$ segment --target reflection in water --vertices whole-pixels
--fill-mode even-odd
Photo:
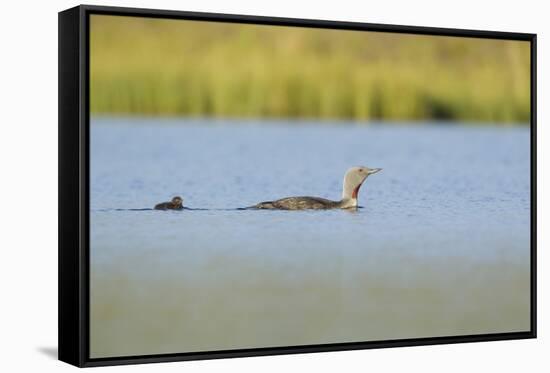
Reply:
[[[284,126],[255,127],[234,125],[229,128],[205,125],[161,126],[157,125],[126,126],[123,121],[99,121],[92,126],[91,195],[91,357],[394,339],[420,337],[522,331],[529,330],[529,138],[526,129],[407,127],[299,127],[286,131]],[[261,211],[236,209],[263,199],[305,194],[336,198],[340,193],[341,171],[350,165],[368,163],[384,166],[384,174],[368,180],[362,188],[361,209],[320,211]],[[141,208],[180,193],[191,207],[181,211],[155,211]],[[172,147],[164,138],[194,138],[183,147]],[[273,147],[261,141],[267,133],[274,142],[286,147]],[[181,171],[166,176],[156,172],[164,167]],[[374,139],[367,149],[362,145],[364,138]]]

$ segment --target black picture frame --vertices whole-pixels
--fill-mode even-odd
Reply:
[[[377,24],[335,21],[284,18],[130,8],[82,5],[59,12],[59,239],[59,360],[81,367],[239,357],[395,347],[536,338],[536,203],[537,199],[536,188],[536,34]],[[101,358],[89,358],[89,201],[90,195],[89,178],[89,19],[90,14],[117,15],[240,23],[388,32],[529,41],[531,54],[531,139],[530,143],[531,169],[531,326],[529,331],[505,333],[421,338],[393,340],[263,348]]]

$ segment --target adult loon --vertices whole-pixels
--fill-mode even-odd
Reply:
[[[157,210],[178,210],[183,209],[183,199],[178,196],[174,196],[170,202],[165,202],[155,205],[154,209]]]
[[[368,176],[380,171],[382,168],[370,168],[362,166],[349,168],[344,177],[342,199],[338,201],[328,200],[323,198],[303,196],[293,197],[289,197],[273,201],[269,201],[258,203],[250,208],[263,209],[297,210],[312,209],[344,209],[357,207],[358,203],[358,193],[361,186]]]

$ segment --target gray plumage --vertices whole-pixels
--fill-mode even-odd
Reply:
[[[305,196],[289,197],[271,201],[262,202],[250,207],[254,209],[268,209],[291,210],[298,210],[313,209],[318,210],[355,208],[358,204],[358,193],[361,186],[368,176],[382,170],[378,168],[371,169],[363,166],[349,168],[344,177],[342,199],[337,201],[316,197]]]
[[[273,201],[263,202],[257,204],[253,208],[262,209],[271,209],[292,210],[315,209],[326,209],[339,208],[341,204],[341,201],[334,201],[317,197],[300,196],[296,197],[289,197]]]

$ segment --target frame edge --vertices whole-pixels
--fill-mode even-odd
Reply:
[[[81,34],[81,7],[74,7],[58,13],[58,184],[58,333],[58,359],[69,364],[82,367],[84,363],[83,347],[81,343],[82,333],[82,301],[83,297],[82,286],[82,252],[80,227],[82,222],[80,213],[81,187],[80,147],[81,127],[81,100],[80,96],[81,86],[80,78],[82,73],[80,66]]]

